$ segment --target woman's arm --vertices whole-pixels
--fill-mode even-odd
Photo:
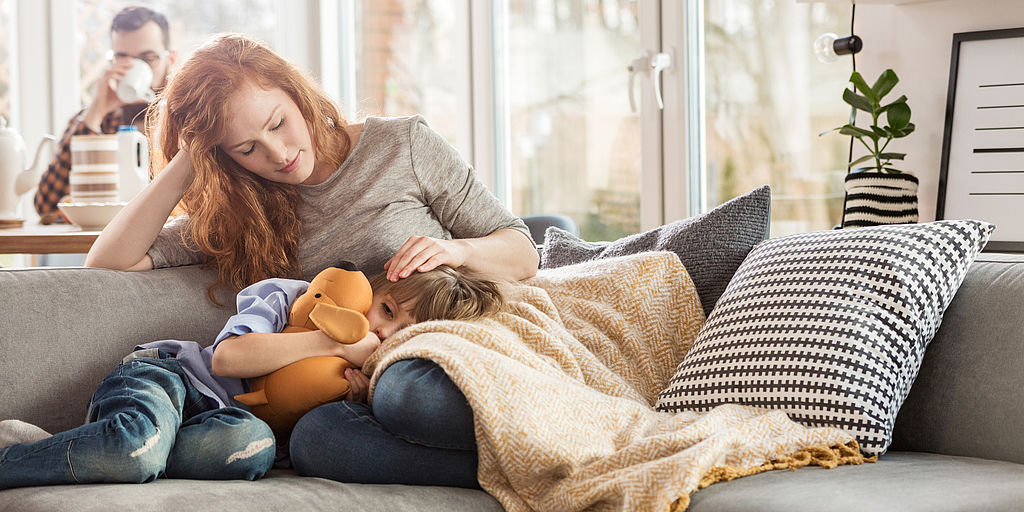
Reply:
[[[408,276],[415,271],[425,272],[444,264],[454,267],[461,267],[497,278],[516,280],[526,279],[535,275],[539,264],[539,255],[532,241],[521,232],[514,229],[500,229],[484,237],[449,240],[443,240],[422,236],[411,236],[407,241],[385,265],[388,279],[395,281]]]
[[[225,338],[215,348],[212,360],[212,372],[220,377],[249,378],[265,375],[291,363],[310,357],[321,356],[334,356],[341,357],[360,368],[368,356],[381,344],[375,333],[370,332],[361,340],[352,344],[339,344],[320,330],[315,331],[288,333],[262,333],[256,332]]]
[[[523,221],[510,212],[486,186],[478,180],[472,168],[446,139],[428,127],[422,119],[417,118],[410,124],[410,152],[413,174],[423,201],[430,209],[443,229],[450,234],[453,241],[419,236],[411,236],[385,265],[388,277],[393,281],[417,271],[427,271],[441,264],[478,271],[497,279],[518,280],[534,276],[538,268],[539,256]]]
[[[85,266],[124,270],[147,270],[153,268],[153,262],[147,253],[173,209],[181,199],[194,178],[188,151],[179,151],[160,174],[119,212],[103,230],[86,256]]]

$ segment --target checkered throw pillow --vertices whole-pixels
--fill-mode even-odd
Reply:
[[[767,240],[754,248],[736,272],[694,344],[655,405],[662,411],[706,411],[720,404],[737,403],[787,411],[791,418],[808,426],[834,426],[854,434],[866,454],[883,454],[890,443],[894,421],[920,366],[926,346],[934,336],[946,308],[965,277],[968,268],[995,228],[989,223],[966,220],[953,220],[919,224],[814,232]]]

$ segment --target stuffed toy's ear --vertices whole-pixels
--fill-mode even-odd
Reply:
[[[339,343],[348,344],[354,343],[366,336],[370,325],[364,315],[356,311],[323,303],[317,303],[310,314],[310,319],[315,326]]]

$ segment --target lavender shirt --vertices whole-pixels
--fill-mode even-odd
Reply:
[[[236,299],[238,313],[230,317],[212,344],[204,348],[194,341],[164,340],[138,345],[135,350],[157,349],[174,354],[194,386],[204,395],[216,402],[219,407],[232,406],[249,410],[246,406],[234,400],[233,396],[247,392],[247,385],[244,379],[220,377],[212,373],[212,358],[218,344],[227,337],[255,332],[266,333],[280,332],[287,324],[290,307],[297,297],[306,291],[309,285],[307,281],[274,278],[261,281],[246,288],[239,292]]]

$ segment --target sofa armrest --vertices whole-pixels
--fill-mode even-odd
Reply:
[[[161,339],[182,339],[196,341],[203,345],[210,343],[234,310],[234,296],[223,289],[217,296],[223,307],[216,306],[207,298],[207,287],[217,278],[214,270],[192,266],[139,272],[129,272],[90,268],[18,269],[0,271],[0,313],[4,320],[0,329],[0,419],[15,418],[33,423],[51,431],[64,430],[81,424],[91,395],[102,379],[135,345]]]
[[[896,421],[891,450],[907,450],[976,457],[1024,463],[1024,438],[1019,427],[1024,423],[1024,401],[1021,397],[1024,380],[1024,256],[983,253],[974,262],[957,294],[944,314],[940,328],[926,350],[922,366]]]

